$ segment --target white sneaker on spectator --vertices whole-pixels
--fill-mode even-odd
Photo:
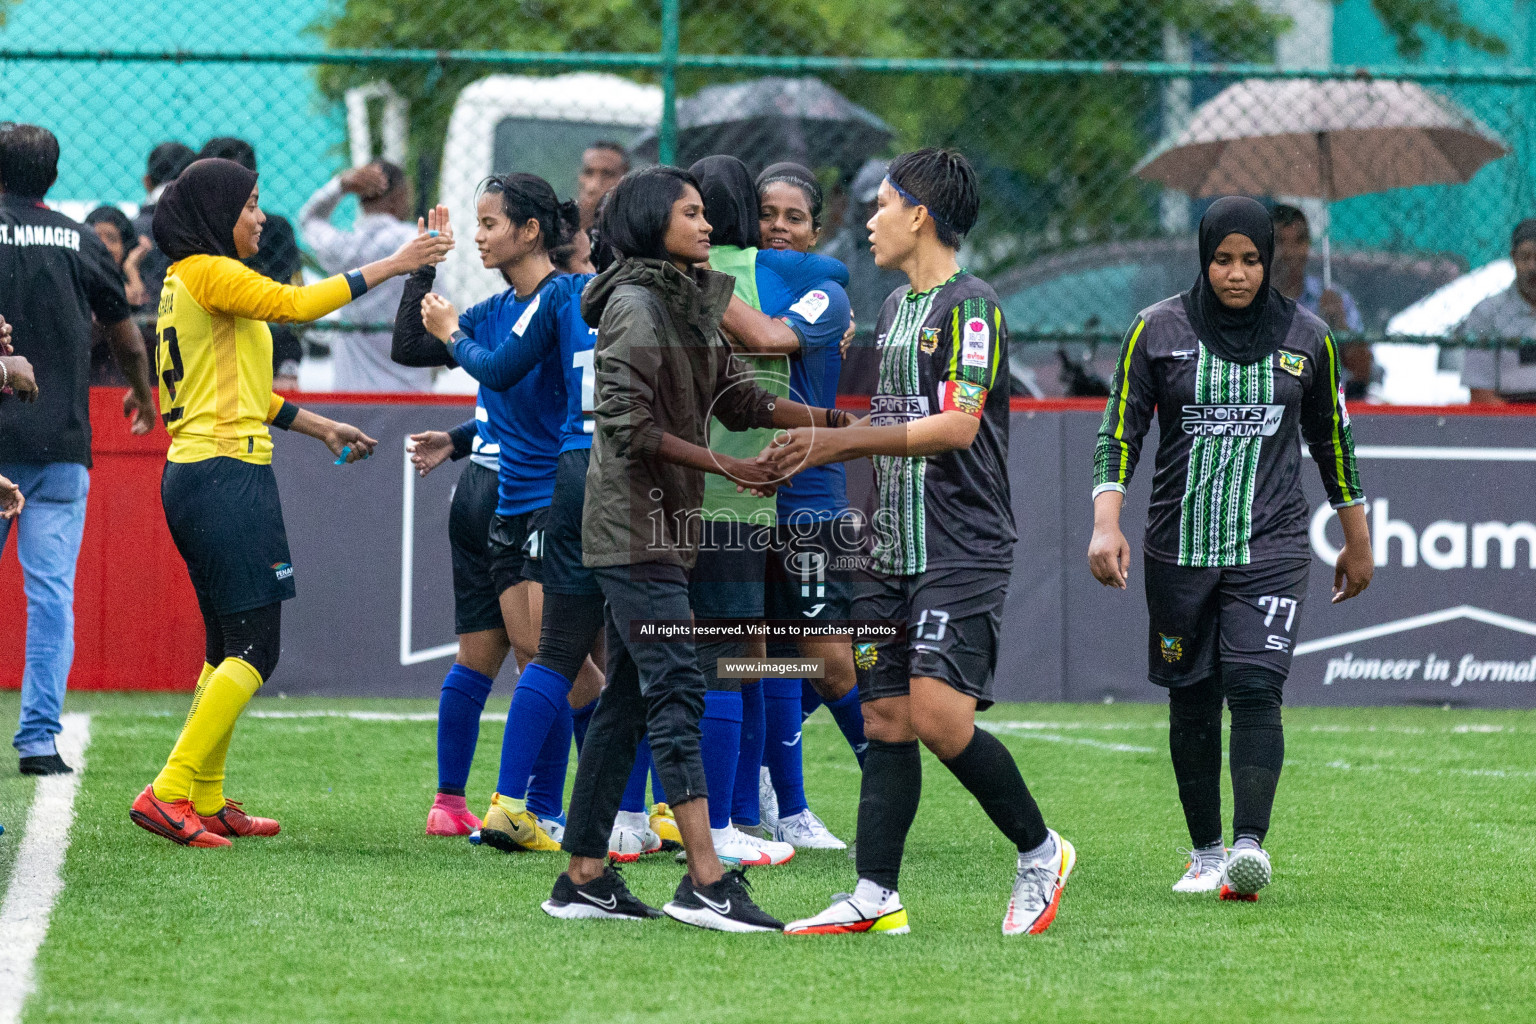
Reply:
[[[799,813],[780,820],[775,836],[779,840],[799,849],[822,849],[839,850],[846,849],[847,844],[834,835],[814,813],[808,808]]]

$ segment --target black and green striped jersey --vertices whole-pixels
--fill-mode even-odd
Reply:
[[[1094,496],[1108,489],[1123,491],[1137,463],[1143,437],[1156,411],[1160,431],[1145,544],[1148,556],[1194,568],[1236,566],[1272,558],[1308,555],[1309,510],[1300,483],[1303,438],[1319,470],[1331,504],[1338,508],[1363,502],[1348,415],[1340,388],[1338,351],[1323,321],[1299,307],[1284,342],[1270,357],[1245,366],[1220,359],[1196,338],[1179,295],[1143,310],[1126,335],[1095,449]]]
[[[874,456],[878,500],[874,524],[874,569],[889,575],[909,575],[942,568],[1011,568],[1015,534],[1007,472],[1010,379],[1006,326],[993,289],[964,270],[942,285],[919,294],[900,288],[886,299],[876,324],[876,346],[880,352],[878,387],[871,406],[871,425],[905,424],[945,411],[959,411],[980,419],[979,432],[970,447],[927,457]]]

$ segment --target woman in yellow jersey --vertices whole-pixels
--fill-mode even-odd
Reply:
[[[167,188],[156,210],[152,231],[170,263],[158,309],[160,410],[172,441],[162,481],[162,501],[170,532],[189,570],[206,626],[206,659],[186,723],[163,770],[132,804],[131,819],[145,829],[186,846],[229,846],[229,836],[276,835],[278,822],[249,816],[223,795],[224,763],[235,720],[278,662],[281,602],[295,596],[293,572],[271,458],[270,424],[318,438],[337,456],[353,463],[370,455],[376,442],[355,427],[300,409],[272,393],[272,342],[267,323],[315,321],[393,276],[442,260],[451,240],[424,232],[384,260],[303,288],[277,284],[240,263],[257,252],[264,217],[258,207],[257,174],[230,160],[207,159],[194,162]]]

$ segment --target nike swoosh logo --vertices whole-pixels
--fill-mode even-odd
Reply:
[[[815,617],[826,607],[826,603],[818,603],[811,609],[802,613],[806,617]]]
[[[713,910],[723,916],[728,916],[731,908],[731,904],[729,899],[719,904],[696,892],[700,901]]]
[[[156,803],[155,808],[165,822],[177,830],[182,830],[185,826],[185,818],[179,821],[168,816],[163,808]]]
[[[790,741],[781,741],[781,744],[787,747],[792,747],[796,745],[800,742],[802,736],[802,732],[797,732]]]
[[[617,899],[616,895],[611,895],[605,900],[597,898],[587,893],[578,891],[578,894],[591,903],[603,909],[610,911],[616,909],[617,903]]]

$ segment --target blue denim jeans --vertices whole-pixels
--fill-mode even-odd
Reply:
[[[19,486],[27,502],[15,525],[27,604],[26,662],[22,685],[20,723],[12,743],[21,757],[54,754],[54,737],[61,731],[60,717],[74,652],[74,583],[77,559],[81,546],[90,478],[85,466],[74,463],[0,463],[0,472]],[[0,519],[0,552],[11,533],[12,521]]]

